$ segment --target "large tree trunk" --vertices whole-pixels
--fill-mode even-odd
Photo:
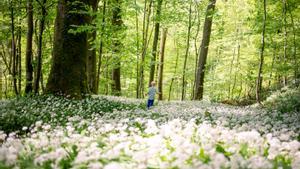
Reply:
[[[194,100],[200,100],[203,98],[204,78],[205,72],[205,68],[208,51],[210,39],[213,16],[213,13],[215,8],[216,0],[210,0],[210,1],[207,7],[205,20],[204,23],[203,33],[201,46],[198,63],[198,67],[196,79],[196,84],[195,91]]]
[[[96,49],[93,47],[95,42],[96,36],[97,35],[96,30],[93,30],[92,32],[88,34],[88,44],[87,69],[87,76],[88,88],[91,93],[96,94],[97,94],[97,73],[96,69],[97,69]],[[98,3],[94,3],[96,4],[92,4],[93,12],[97,12],[97,7]],[[91,17],[89,22],[92,23],[95,18],[95,16]]]
[[[165,27],[162,32],[161,38],[160,51],[160,55],[159,70],[158,91],[159,93],[158,100],[163,100],[163,74],[164,62],[164,58],[165,46],[167,34],[167,30]]]
[[[113,79],[112,88],[112,94],[115,95],[120,96],[121,94],[121,82],[120,77],[121,73],[120,50],[122,45],[121,42],[120,37],[117,35],[121,35],[117,32],[119,32],[123,23],[122,19],[121,18],[121,1],[123,0],[114,0],[113,5],[113,14],[112,23],[114,30],[113,47],[113,54],[114,66],[112,72],[112,81]]]
[[[77,98],[82,98],[88,92],[87,87],[86,63],[87,57],[87,32],[82,32],[74,34],[69,32],[70,29],[74,28],[73,25],[77,26],[81,26],[87,24],[90,18],[85,14],[79,13],[74,13],[74,11],[80,11],[85,10],[85,5],[91,5],[93,1],[91,0],[87,2],[82,0],[80,2],[82,3],[72,3],[78,1],[72,0],[59,0],[57,10],[57,15],[55,25],[54,44],[53,57],[53,61],[46,89],[47,93],[61,94],[72,97]]]
[[[38,41],[37,58],[36,75],[34,81],[34,93],[39,93],[39,84],[41,76],[42,64],[42,52],[43,34],[45,25],[46,11],[46,0],[43,0],[41,4],[41,18],[39,22],[39,28]]]
[[[190,0],[189,9],[189,17],[187,36],[187,41],[185,55],[183,68],[182,81],[182,89],[181,100],[184,100],[185,99],[186,91],[185,87],[187,82],[186,81],[185,79],[187,60],[189,53],[190,42],[190,38],[192,23],[192,3]]]
[[[264,0],[263,3],[264,12],[263,19],[263,24],[261,44],[260,58],[260,62],[259,66],[258,75],[256,83],[256,99],[257,103],[261,104],[261,96],[262,80],[262,72],[264,60],[264,54],[265,40],[265,36],[266,20],[266,13],[267,15],[266,8],[266,0]]]
[[[157,1],[156,12],[156,17],[154,35],[152,50],[152,56],[150,64],[150,70],[149,83],[149,87],[154,78],[155,73],[156,61],[157,49],[159,36],[160,28],[160,19],[161,15],[162,1],[164,0],[159,0]]]

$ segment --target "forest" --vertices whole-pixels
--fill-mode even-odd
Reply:
[[[300,0],[100,0],[1,0],[0,7],[0,168],[97,168],[111,169],[134,168],[214,168],[269,168],[300,169],[300,68]],[[148,104],[150,100],[154,102],[154,106]],[[151,99],[153,90],[155,99]]]

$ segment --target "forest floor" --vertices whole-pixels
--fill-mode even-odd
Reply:
[[[79,101],[69,100],[51,96],[43,96],[32,98],[20,98],[9,101],[0,102],[0,128],[0,168],[64,168],[119,169],[126,168],[131,169],[170,168],[196,168],[207,169],[230,168],[234,169],[245,168],[258,169],[289,168],[300,169],[300,121],[299,112],[283,113],[276,111],[269,111],[255,107],[239,107],[207,102],[185,101],[160,102],[149,110],[145,110],[145,100],[130,99],[120,97],[96,96]]]

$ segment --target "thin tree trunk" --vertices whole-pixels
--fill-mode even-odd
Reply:
[[[26,63],[25,61],[26,67],[26,80],[25,93],[28,94],[32,92],[33,88],[33,74],[32,57],[33,59],[32,52],[33,54],[32,49],[33,29],[33,11],[32,0],[27,0],[27,33],[26,52]]]
[[[236,53],[235,48],[234,46],[233,50],[232,59],[230,64],[229,77],[229,81],[228,85],[229,83],[228,92],[228,98],[230,101],[231,97],[231,79],[233,67]]]
[[[210,0],[210,1],[207,7],[206,15],[204,23],[203,34],[203,35],[200,52],[199,57],[197,74],[196,83],[196,87],[195,91],[194,100],[200,100],[203,98],[204,78],[205,72],[205,68],[208,51],[209,44],[210,40],[211,30],[212,25],[213,13],[215,8],[216,0]]]
[[[38,44],[37,53],[37,61],[36,72],[36,76],[34,82],[34,93],[39,93],[39,85],[41,76],[42,64],[42,52],[43,38],[43,34],[45,26],[46,10],[46,0],[43,0],[41,4],[41,18],[39,24]]]
[[[167,34],[167,28],[164,28],[162,32],[161,38],[160,49],[160,55],[159,72],[158,89],[159,94],[158,99],[159,100],[163,100],[163,76],[164,60],[165,45]]]
[[[105,61],[106,59],[105,70],[106,70],[105,73],[105,77],[106,81],[108,81],[109,77],[110,79],[109,74],[109,65],[108,64],[109,58],[107,55],[106,57]],[[110,88],[109,84],[111,83],[107,82],[106,84],[105,89],[105,95],[108,95],[109,93],[109,86]]]
[[[40,83],[43,94],[45,91],[45,87],[44,80],[44,76],[42,72],[41,75]]]
[[[185,99],[186,91],[185,86],[186,88],[186,80],[185,80],[187,60],[189,53],[190,42],[190,38],[192,23],[192,1],[190,1],[189,8],[188,26],[187,35],[186,49],[185,54],[183,67],[182,82],[182,87],[181,100],[183,101]]]
[[[105,16],[106,18],[106,2],[107,4],[106,0],[103,1],[102,14],[102,19],[100,39],[99,53],[98,64],[96,80],[96,89],[95,89],[98,94],[99,92],[100,76],[102,62],[103,52],[103,47],[104,43],[103,45],[104,32],[106,25]]]
[[[137,4],[137,0],[135,0],[136,9],[135,12],[135,22],[136,26],[135,24],[136,28],[136,59],[137,57],[136,64],[136,98],[139,98],[140,94],[139,89],[139,49],[140,51],[139,46],[139,30],[138,15]]]
[[[164,0],[158,0],[157,2],[156,13],[156,17],[154,35],[152,50],[152,56],[150,64],[150,68],[149,83],[149,87],[154,78],[155,73],[156,61],[157,49],[159,36],[160,28],[160,19],[161,15],[162,1]]]
[[[118,96],[122,95],[121,94],[121,78],[120,80],[121,72],[120,51],[122,46],[121,42],[120,37],[116,36],[120,30],[123,23],[121,16],[121,6],[122,0],[114,0],[113,6],[114,5],[115,5],[113,8],[113,13],[112,24],[115,30],[115,36],[112,43],[113,45],[113,56],[115,65],[114,66],[112,72],[112,78],[113,82],[112,87],[112,94]]]
[[[168,101],[170,101],[172,90],[173,85],[177,71],[179,57],[179,53],[176,41],[174,39],[174,43],[176,51],[176,58],[174,70],[173,77],[172,77],[169,89],[169,92]]]
[[[286,12],[287,14],[286,0],[282,0],[283,4],[283,12],[284,28],[284,57],[283,55],[284,62],[284,66],[287,66],[287,41],[288,36],[287,33],[287,25]],[[285,75],[283,77],[283,81],[285,87],[287,84],[287,76]]]
[[[194,40],[195,56],[195,60],[194,75],[194,80],[192,90],[191,94],[192,93],[191,99],[193,99],[195,94],[195,88],[196,84],[197,72],[198,56],[198,52],[197,47],[198,49],[197,42],[198,37],[200,30],[200,16],[199,7],[196,2],[197,16],[197,26],[196,35]]]
[[[240,51],[240,46],[239,41],[238,39],[237,52],[236,66],[235,67],[236,71],[234,73],[234,78],[233,85],[231,91],[231,95],[233,99],[234,91],[236,86],[237,76],[237,72],[239,72],[239,65]]]
[[[11,49],[12,65],[12,69],[13,85],[14,91],[16,95],[20,94],[18,93],[17,82],[17,76],[16,78],[17,73],[16,71],[17,67],[16,62],[17,64],[16,53],[15,36],[15,31],[14,14],[14,8],[12,3],[14,2],[11,0],[10,3],[10,9],[11,25],[11,34],[12,38],[11,43]]]
[[[150,21],[150,19],[152,4],[153,0],[150,0],[149,5],[147,10],[146,10],[146,5],[147,1],[145,1],[145,9],[143,25],[143,46],[142,50],[141,61],[139,73],[140,73],[139,86],[139,94],[140,94],[139,98],[143,97],[144,93],[144,66],[145,58],[147,51],[149,41],[148,38],[148,33]],[[149,11],[147,12],[145,11]]]
[[[266,13],[267,15],[266,6],[266,0],[264,0],[263,3],[264,3],[263,6],[264,9],[263,24],[262,36],[261,43],[260,60],[259,68],[258,73],[257,81],[256,86],[256,99],[257,103],[261,104],[261,96],[262,80],[262,72],[264,60],[264,56],[265,40],[265,36],[266,20]]]
[[[18,29],[18,38],[17,36],[18,42],[18,50],[17,59],[18,79],[18,93],[21,94],[21,89],[22,83],[21,85],[22,80],[22,76],[21,78],[22,72],[22,68],[21,70],[22,65],[22,61],[21,57],[22,59],[21,43],[21,39],[22,35],[21,26],[19,26]],[[21,22],[22,21],[19,21],[19,25]]]

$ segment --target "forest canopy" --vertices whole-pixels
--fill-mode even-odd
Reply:
[[[26,93],[60,93],[68,95],[80,96],[89,93],[111,95],[120,95],[134,98],[143,98],[151,81],[156,81],[161,94],[160,99],[169,100],[185,100],[205,98],[216,101],[229,102],[240,101],[251,102],[263,100],[273,92],[286,86],[299,85],[299,46],[300,2],[296,0],[284,0],[280,1],[270,0],[261,1],[249,0],[171,0],[92,0],[88,1],[58,0],[2,0],[0,7],[1,32],[0,37],[1,53],[0,76],[1,98],[7,98]]]

